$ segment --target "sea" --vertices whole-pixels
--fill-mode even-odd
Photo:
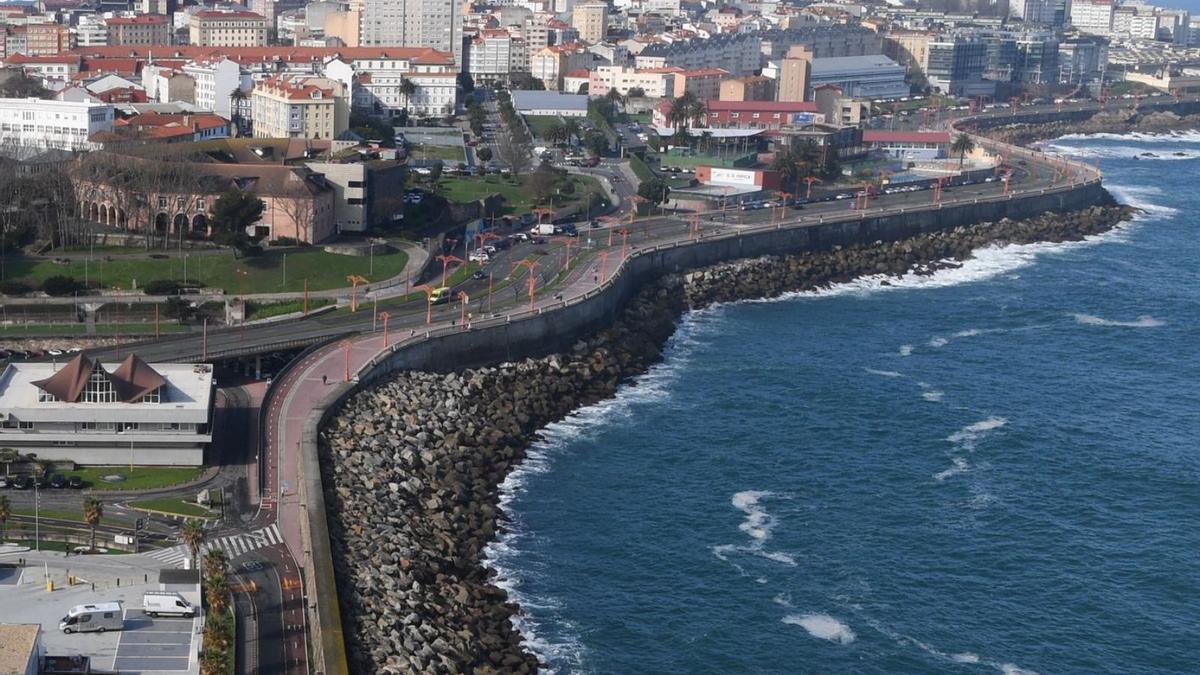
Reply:
[[[553,673],[641,674],[812,673],[1200,673],[1200,188],[1200,133],[1171,135],[1067,137],[1045,144],[1046,150],[1100,163],[1113,196],[1142,210],[1132,222],[1084,242],[984,248],[960,268],[890,282],[870,277],[817,292],[722,305],[684,315],[663,362],[607,400],[546,428],[524,465],[503,484],[507,531],[487,552],[502,584],[522,606],[519,628]]]

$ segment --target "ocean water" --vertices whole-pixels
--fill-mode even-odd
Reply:
[[[1200,671],[1200,221],[1200,136],[1061,138],[1049,150],[1101,159],[1113,194],[1146,210],[1135,222],[1089,242],[987,249],[960,269],[884,287],[875,279],[771,301],[729,304],[685,316],[664,362],[616,397],[548,428],[527,462],[504,486],[511,529],[490,551],[492,563],[524,610],[519,627],[557,673],[1184,673]],[[1186,157],[1130,159],[1139,152]]]

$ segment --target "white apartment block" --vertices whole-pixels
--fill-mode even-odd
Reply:
[[[1074,0],[1070,5],[1070,23],[1082,32],[1095,35],[1107,36],[1111,33],[1114,13],[1114,0]]]
[[[198,46],[237,47],[266,46],[267,41],[268,20],[257,13],[241,10],[200,10],[191,15],[188,22],[190,44]]]
[[[24,454],[35,453],[39,460],[73,461],[85,465],[127,465],[202,466],[205,448],[211,441],[213,386],[211,365],[162,363],[150,365],[131,355],[120,363],[100,363],[80,354],[65,364],[20,362],[8,364],[0,375],[0,445],[14,448]]]
[[[226,57],[219,60],[201,60],[188,62],[183,67],[183,72],[194,80],[194,89],[193,102],[199,109],[211,111],[227,119],[232,118],[231,95],[235,89],[245,89],[240,65]]]
[[[513,72],[529,72],[529,53],[523,39],[513,37],[508,31],[501,29],[482,29],[469,45],[468,72],[476,82],[505,82]]]
[[[375,56],[344,61],[335,57],[324,65],[324,76],[341,82],[352,94],[352,105],[355,110],[369,114],[394,117],[407,108],[410,114],[431,116],[446,114],[447,110],[453,110],[457,103],[457,70],[451,53],[417,49],[386,50]],[[415,90],[410,97],[403,94],[401,88],[406,80],[415,85]]]
[[[646,97],[655,98],[673,96],[676,88],[675,80],[679,71],[675,69],[664,68],[652,69],[645,71],[626,66],[602,66],[592,69],[588,92],[590,96],[603,96],[615,88],[622,96],[628,96],[631,89],[641,89]]]
[[[359,9],[359,45],[366,46],[427,47],[453,54],[457,65],[462,65],[462,3],[454,0],[357,0],[351,4],[351,10]]]
[[[78,23],[73,30],[77,47],[95,47],[108,45],[108,29],[106,25],[106,20],[103,16],[96,14],[80,15]]]
[[[96,147],[89,139],[93,134],[113,130],[114,110],[112,105],[99,103],[46,100],[31,98],[0,98],[0,145],[12,144],[31,148],[73,150],[90,150]]]
[[[348,128],[349,116],[349,95],[342,83],[334,79],[321,77],[288,77],[280,76],[257,84],[252,93],[253,136],[257,138],[285,138],[334,139]]]

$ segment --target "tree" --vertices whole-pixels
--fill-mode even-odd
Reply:
[[[547,163],[543,162],[539,166],[528,178],[525,185],[538,204],[555,195],[555,187],[557,180],[557,176],[554,169]]]
[[[265,203],[259,198],[248,191],[233,189],[221,195],[212,206],[210,223],[218,241],[242,248],[247,238],[246,230],[259,221],[265,209]]]
[[[326,181],[302,169],[292,171],[288,177],[282,193],[275,198],[275,205],[294,223],[298,240],[311,243],[314,239],[312,228],[316,220],[316,201],[314,197],[315,188],[319,187]]]
[[[83,512],[84,518],[91,531],[90,542],[90,550],[95,550],[96,536],[96,528],[98,527],[103,516],[103,504],[100,499],[93,497],[87,497],[83,503]]]
[[[968,152],[972,152],[975,148],[975,142],[965,133],[959,133],[955,138],[950,147],[952,154],[958,154],[960,159],[960,170],[965,162],[965,156]]]
[[[51,296],[60,297],[68,296],[84,288],[83,284],[79,281],[72,277],[63,275],[56,275],[46,278],[42,283],[42,290]]]
[[[670,189],[666,182],[660,178],[655,178],[643,181],[639,184],[637,192],[638,195],[652,204],[661,204],[667,202],[670,194]]]
[[[227,580],[227,560],[224,551],[218,547],[206,552],[203,562],[203,573],[207,590],[206,595],[210,610],[216,614],[224,613],[228,607],[229,591]]]
[[[398,88],[398,93],[403,97],[404,101],[403,109],[407,117],[411,105],[411,97],[417,92],[417,87],[413,81],[406,77],[402,77]]]
[[[604,97],[610,102],[609,108],[606,112],[606,116],[610,119],[614,119],[619,111],[619,105],[625,101],[625,97],[615,88],[611,88]]]
[[[521,175],[527,171],[532,162],[529,145],[527,141],[519,137],[510,130],[506,130],[496,137],[496,147],[499,160],[511,170],[513,176]]]
[[[242,131],[242,126],[241,107],[248,98],[248,94],[238,86],[229,94],[230,104],[231,119],[234,124],[235,132],[240,135]]]
[[[0,544],[6,541],[7,533],[7,521],[11,513],[10,505],[7,496],[0,495]]]
[[[187,301],[178,296],[171,296],[165,302],[163,308],[163,312],[166,317],[170,319],[175,319],[182,322],[188,320],[195,312],[195,308]]]
[[[440,180],[444,171],[444,162],[441,160],[435,160],[430,167],[429,180],[435,193],[440,185]]]
[[[548,142],[552,144],[556,144],[561,142],[565,142],[567,138],[567,133],[564,124],[555,122],[546,127],[542,133],[543,138]]]
[[[191,554],[193,566],[194,568],[197,557],[206,537],[201,521],[195,520],[187,520],[180,529],[180,537],[188,548]]]
[[[601,156],[607,152],[609,147],[608,141],[604,134],[596,129],[588,132],[584,139],[584,145],[593,156]]]
[[[641,98],[645,97],[645,92],[644,88],[640,87],[630,87],[627,93],[628,98]]]
[[[4,463],[6,467],[6,476],[11,474],[11,463],[18,461],[20,457],[19,451],[10,447],[3,448],[0,448],[0,462]]]
[[[484,147],[480,147],[475,150],[475,154],[479,161],[486,163],[492,159],[493,155],[491,148],[486,146]]]
[[[38,79],[30,76],[20,67],[11,69],[0,69],[0,97],[9,98],[52,98],[54,94],[44,88]]]
[[[571,143],[573,139],[581,139],[582,129],[578,121],[573,118],[567,118],[562,124],[565,135],[565,140],[567,143]]]

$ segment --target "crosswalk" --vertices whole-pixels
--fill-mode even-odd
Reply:
[[[267,546],[283,543],[277,524],[272,525],[247,533],[233,535],[217,538],[202,545],[200,556],[215,548],[221,548],[231,561],[246,553]],[[177,566],[192,556],[185,543],[168,548],[162,549],[145,554],[149,557],[171,566]]]

